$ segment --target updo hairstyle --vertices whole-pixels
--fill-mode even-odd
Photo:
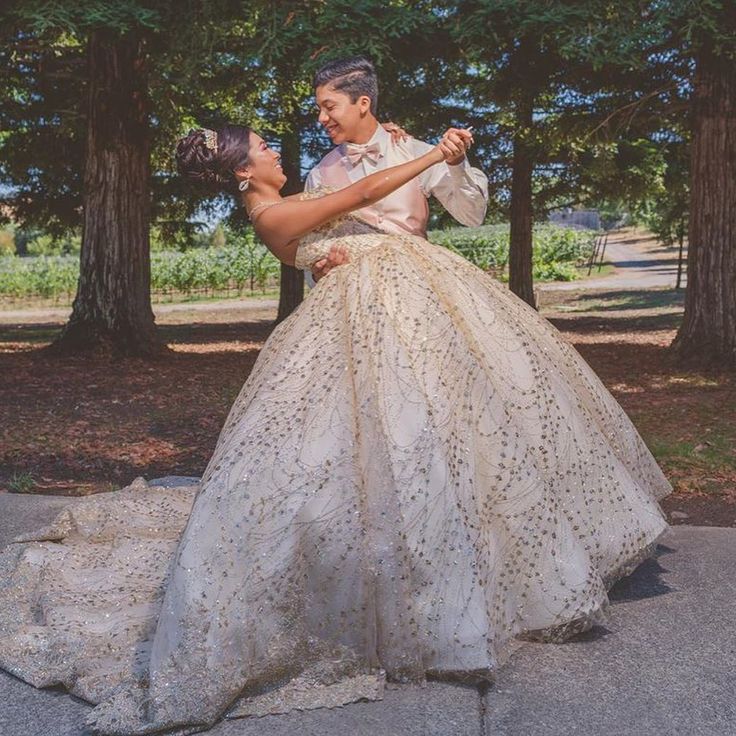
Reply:
[[[211,190],[227,192],[238,195],[238,183],[234,172],[247,167],[250,135],[252,131],[249,127],[236,125],[226,125],[216,130],[216,146],[211,148],[213,137],[201,129],[192,130],[178,142],[175,154],[178,172],[189,180],[197,182]]]

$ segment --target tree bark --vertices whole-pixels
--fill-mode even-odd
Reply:
[[[149,356],[167,350],[156,331],[150,300],[150,260],[149,121],[142,41],[133,35],[122,36],[106,31],[93,31],[88,42],[87,131],[83,197],[83,224],[79,282],[71,316],[62,334],[52,347],[55,351],[76,352],[98,351],[115,354]]]
[[[697,57],[692,107],[693,125],[686,295],[683,321],[672,346],[682,361],[714,368],[736,368],[736,79],[731,65],[705,48]]]
[[[532,223],[533,219],[532,178],[534,164],[533,155],[529,138],[533,123],[533,100],[530,94],[521,91],[522,98],[516,104],[516,130],[513,143],[513,154],[510,215],[509,285],[512,292],[532,306],[536,307],[533,288],[532,261]]]
[[[276,322],[278,324],[291,314],[304,299],[304,272],[291,266],[281,263],[279,307]],[[284,196],[302,191],[300,138],[295,125],[291,130],[282,136],[281,161],[284,173],[287,177],[287,182],[283,191]]]
[[[28,242],[32,239],[27,232],[19,229],[15,231],[14,236],[15,255],[19,257],[28,257]]]
[[[678,249],[678,264],[675,288],[675,290],[679,290],[682,284],[683,266],[683,256],[684,244],[685,228],[684,224],[681,220],[677,227]]]

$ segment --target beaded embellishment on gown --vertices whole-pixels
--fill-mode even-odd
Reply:
[[[560,640],[589,627],[604,615],[608,588],[650,554],[667,525],[657,502],[672,489],[625,413],[583,359],[548,322],[506,288],[457,255],[416,236],[387,235],[353,217],[343,217],[302,239],[296,265],[306,269],[338,241],[347,246],[350,262],[334,269],[272,333],[231,409],[199,488],[150,488],[141,478],[125,489],[76,501],[49,527],[16,540],[0,555],[0,666],[38,687],[59,684],[94,704],[88,724],[102,734],[189,733],[208,727],[225,715],[259,715],[380,698],[384,677],[408,682],[427,676],[488,677],[521,638]]]

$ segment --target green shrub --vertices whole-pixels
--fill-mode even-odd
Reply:
[[[47,256],[27,257],[5,256],[0,258],[0,295],[15,297],[23,297],[38,296],[50,298],[75,293],[78,278],[79,260],[77,256]]]
[[[280,263],[256,237],[251,228],[241,232],[227,231],[226,246],[190,249],[186,251],[152,251],[151,256],[151,285],[154,290],[189,293],[195,290],[207,289],[212,291],[233,289],[255,291],[265,291],[269,284],[276,284],[280,273]],[[32,257],[0,256],[0,296],[57,298],[73,295],[76,291],[79,263],[78,256],[42,256]],[[595,237],[594,231],[574,230],[549,224],[534,227],[533,250],[533,275],[538,281],[577,279],[575,265],[584,262],[591,252]],[[429,239],[461,255],[483,270],[492,272],[503,279],[508,264],[509,228],[505,224],[472,228],[461,228],[429,232]]]
[[[532,263],[534,279],[539,281],[560,280],[572,280],[577,278],[576,265],[580,265],[586,261],[593,249],[596,233],[590,230],[576,230],[551,224],[538,224],[533,229]],[[483,270],[490,271],[503,278],[508,265],[509,249],[509,225],[489,225],[472,228],[457,228],[441,231],[431,231],[428,236],[430,240],[459,254]]]

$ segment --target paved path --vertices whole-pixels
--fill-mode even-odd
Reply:
[[[224,311],[255,312],[278,309],[278,300],[254,298],[244,299],[230,299],[215,301],[186,302],[167,304],[153,304],[152,308],[156,317],[164,315],[182,312],[209,312]],[[0,323],[51,321],[56,322],[65,322],[71,314],[72,307],[61,307],[34,308],[13,310],[0,310]]]
[[[496,683],[486,693],[467,686],[433,683],[423,686],[389,686],[382,701],[280,716],[224,721],[208,732],[215,736],[533,736],[660,736],[736,736],[736,627],[732,624],[736,602],[736,529],[678,526],[670,529],[656,561],[648,561],[613,589],[610,621],[577,641],[560,645],[525,644],[499,673]],[[58,690],[38,690],[0,671],[0,735],[5,736],[84,736],[83,721],[89,705]],[[0,494],[0,545],[14,535],[49,522],[56,512],[74,499]]]
[[[600,278],[595,277],[597,266],[593,267],[592,277],[570,282],[539,283],[538,288],[542,290],[617,289],[645,289],[655,287],[667,287],[674,288],[676,281],[678,256],[676,249],[666,249],[661,246],[656,246],[642,234],[628,230],[610,234],[606,248],[604,261],[614,266],[615,272]],[[683,273],[682,288],[688,282]]]

